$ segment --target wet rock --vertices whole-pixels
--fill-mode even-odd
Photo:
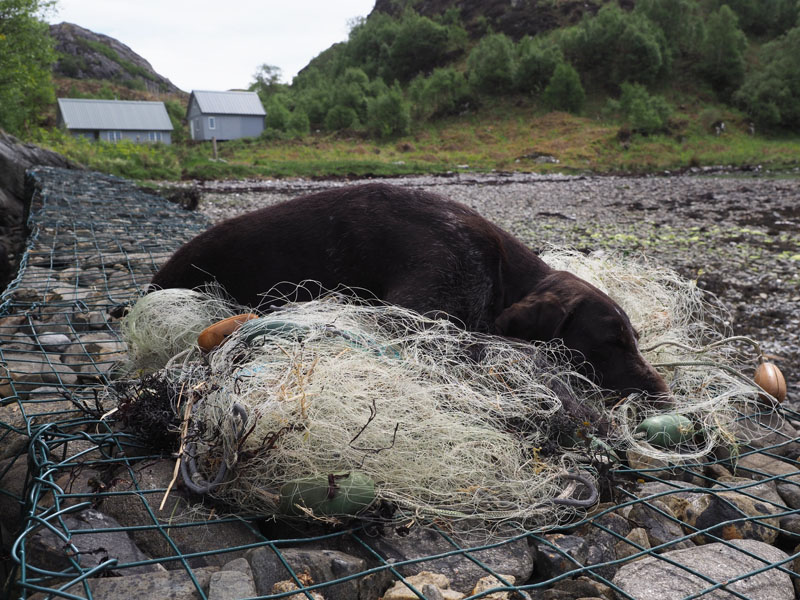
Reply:
[[[365,560],[340,551],[297,548],[280,549],[281,555],[296,574],[304,573],[316,584],[328,582],[364,571],[367,565]],[[274,550],[268,547],[260,547],[248,551],[246,556],[252,568],[257,591],[261,595],[269,594],[277,582],[291,579],[291,573],[287,570]],[[377,598],[390,582],[388,573],[378,573],[370,577],[356,579],[325,587],[320,591],[327,600],[368,600]]]
[[[779,494],[785,503],[791,508],[796,510],[800,509],[800,484],[789,482],[779,482],[776,487]]]
[[[698,572],[716,582],[727,583],[726,588],[753,600],[794,600],[794,592],[789,575],[773,569],[736,581],[732,580],[762,568],[765,562],[776,563],[787,559],[786,553],[765,543],[754,540],[732,540],[730,544],[716,543],[668,552],[663,555],[684,568],[656,558],[647,558],[622,566],[612,582],[636,600],[678,600],[705,590],[713,584],[689,571]],[[717,590],[702,596],[709,599],[727,599],[733,596],[722,590]],[[764,561],[749,556],[746,552],[760,556]]]
[[[135,485],[130,472],[122,471],[114,480],[108,491],[120,493],[106,497],[100,509],[117,519],[125,527],[143,526],[131,534],[135,542],[144,552],[155,558],[169,557],[177,554],[169,541],[173,542],[183,554],[207,552],[260,542],[264,539],[243,521],[222,521],[204,518],[196,511],[200,498],[194,499],[183,492],[178,484],[171,491],[163,509],[159,509],[165,491],[171,482],[175,464],[173,460],[162,459],[154,461],[143,461],[133,466]],[[191,567],[219,566],[233,559],[244,556],[244,551],[206,555],[192,558],[188,561]],[[182,569],[179,561],[164,562],[168,569]],[[151,510],[163,530],[156,529],[154,519],[150,515]]]
[[[451,552],[457,548],[437,531],[415,526],[407,535],[401,536],[394,532],[388,533],[371,541],[371,547],[388,560],[404,561]],[[525,538],[510,541],[484,550],[470,552],[470,556],[496,571],[512,575],[519,581],[527,581],[533,570],[535,554]],[[422,563],[415,563],[399,566],[398,570],[405,576],[413,575],[424,570],[428,570],[443,574],[450,580],[452,588],[463,593],[469,593],[480,578],[486,575],[485,569],[461,554],[453,555]],[[459,540],[461,547],[477,546],[497,542],[497,539],[486,535],[481,535]]]
[[[53,521],[51,525],[56,531],[50,528],[41,528],[29,538],[26,547],[28,565],[34,567],[52,571],[70,570],[73,560],[84,570],[93,568],[111,559],[117,559],[118,566],[150,559],[133,542],[126,533],[120,531],[83,533],[88,530],[119,528],[120,524],[114,519],[93,509],[88,509],[76,514],[67,514],[57,521]],[[165,571],[164,567],[158,564],[149,564],[123,568],[112,567],[107,572],[114,575],[146,574]]]

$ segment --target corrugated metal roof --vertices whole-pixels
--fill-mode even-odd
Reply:
[[[201,112],[205,114],[223,114],[256,115],[262,116],[266,114],[265,110],[256,92],[206,91],[193,90],[192,95],[196,100]]]
[[[169,118],[163,102],[128,101],[58,98],[58,104],[65,126],[69,129],[80,130],[117,130],[154,131],[171,131],[173,127]]]

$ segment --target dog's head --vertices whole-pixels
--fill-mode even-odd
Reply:
[[[584,280],[564,271],[554,271],[543,279],[537,287],[521,300],[506,309],[495,321],[495,333],[529,341],[547,341],[561,338],[566,347],[578,354],[574,357],[577,366],[602,387],[617,392],[623,397],[635,392],[645,392],[655,403],[668,403],[669,389],[665,382],[638,350],[638,335],[624,311],[608,296]],[[581,367],[583,360],[590,365]]]

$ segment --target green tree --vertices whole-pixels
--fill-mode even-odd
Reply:
[[[48,27],[41,17],[53,7],[54,2],[47,0],[0,0],[0,127],[15,133],[19,133],[40,119],[44,108],[55,100],[50,68],[56,59]]]
[[[329,131],[349,130],[358,127],[359,123],[358,117],[354,109],[348,106],[337,105],[331,108],[328,112],[325,118],[325,129]]]
[[[413,103],[413,113],[415,118],[423,120],[433,117],[443,116],[453,114],[459,110],[469,101],[469,87],[463,74],[452,67],[438,68],[428,77],[417,77],[409,87],[408,94]]]
[[[771,129],[782,127],[796,131],[800,130],[800,50],[800,26],[792,29],[785,35],[763,46],[758,54],[758,63],[747,75],[742,86],[735,95],[735,100],[754,120],[759,126]]]
[[[739,25],[743,31],[751,35],[772,37],[782,34],[797,24],[800,13],[800,4],[795,0],[716,0],[717,9],[723,5],[727,5],[737,14]]]
[[[633,131],[646,134],[657,132],[665,127],[671,111],[669,104],[659,95],[650,95],[645,87],[640,84],[626,82],[622,84],[620,97],[618,101],[609,101],[608,111],[620,114],[622,118]]]
[[[290,117],[290,112],[286,105],[283,96],[275,95],[268,98],[265,109],[266,110],[265,127],[269,130],[281,132],[287,131]]]
[[[419,72],[426,72],[443,62],[448,49],[448,28],[409,10],[402,20],[398,29],[394,40],[389,50],[388,63],[381,74],[402,81],[408,81]]]
[[[707,79],[714,89],[724,98],[729,97],[739,86],[743,81],[745,70],[744,52],[747,46],[747,41],[745,35],[738,26],[738,19],[736,15],[727,5],[722,5],[720,9],[709,16],[707,24],[707,33],[702,52],[702,58],[699,66],[701,74]]]
[[[379,96],[369,100],[368,105],[367,128],[371,135],[383,139],[401,135],[408,133],[410,122],[410,105],[404,98],[399,85],[395,83],[395,86]]]
[[[557,65],[564,61],[563,54],[560,48],[553,44],[542,41],[538,38],[533,38],[526,36],[519,43],[517,49],[518,55],[517,66],[515,71],[514,82],[516,89],[523,92],[534,93],[541,92],[551,78]]]
[[[561,62],[555,69],[552,77],[544,92],[543,97],[546,106],[552,110],[561,110],[573,113],[580,113],[585,100],[585,93],[578,73],[569,63]]]
[[[662,30],[641,14],[625,12],[614,4],[604,6],[594,17],[586,15],[579,25],[564,32],[560,40],[567,60],[583,74],[608,88],[615,89],[626,80],[649,84],[668,73],[670,64],[665,36]]]
[[[467,61],[467,67],[469,82],[472,87],[482,92],[490,94],[502,94],[507,92],[512,88],[515,66],[514,45],[510,38],[503,34],[491,34],[482,38],[469,54]]]
[[[695,0],[639,0],[635,7],[635,13],[644,16],[653,23],[663,32],[667,47],[670,53],[670,59],[674,61],[680,57],[690,57],[697,53],[705,35],[705,30],[699,5]]]
[[[258,67],[257,71],[253,75],[253,81],[247,89],[257,92],[263,103],[267,102],[269,97],[275,94],[283,92],[287,89],[286,85],[280,83],[281,73],[281,69],[276,66],[264,63]]]

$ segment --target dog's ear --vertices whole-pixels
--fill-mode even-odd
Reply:
[[[494,323],[494,333],[508,337],[512,337],[529,341],[546,341],[560,337],[572,313],[553,293],[546,292],[541,294],[530,294],[506,309],[498,316]]]

